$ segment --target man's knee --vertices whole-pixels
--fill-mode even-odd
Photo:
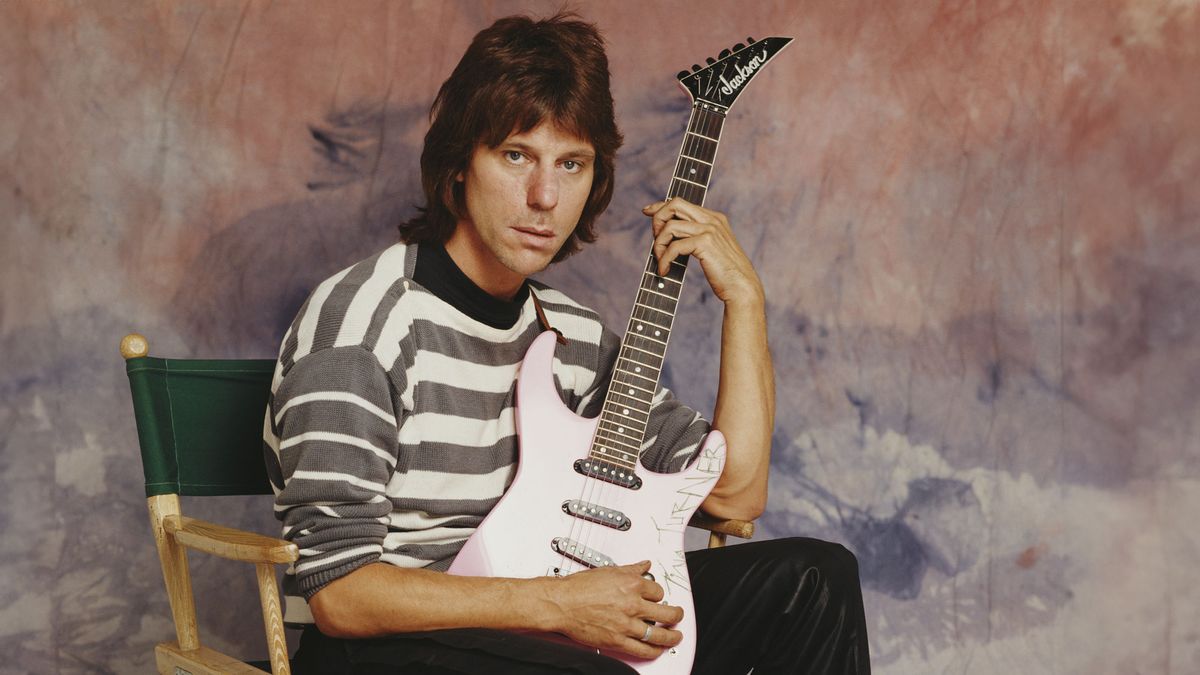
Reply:
[[[858,562],[855,555],[842,544],[815,539],[798,537],[777,540],[779,543],[775,552],[777,566],[788,571],[797,585],[804,584],[808,577],[833,593],[848,593],[854,596],[861,595]]]

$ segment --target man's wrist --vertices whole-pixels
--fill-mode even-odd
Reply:
[[[742,290],[729,293],[723,300],[725,307],[727,311],[747,311],[762,312],[765,308],[765,294],[761,284],[748,285]]]

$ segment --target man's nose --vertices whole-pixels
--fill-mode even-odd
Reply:
[[[531,208],[537,210],[551,210],[556,206],[558,199],[558,177],[553,166],[545,167],[539,166],[532,172],[527,190],[527,205]]]

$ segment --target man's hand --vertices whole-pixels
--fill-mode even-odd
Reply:
[[[763,302],[763,288],[752,264],[734,237],[728,218],[724,214],[695,205],[677,196],[667,201],[656,202],[643,208],[643,212],[652,217],[654,240],[653,250],[658,262],[658,275],[665,275],[672,261],[680,255],[691,255],[698,260],[715,295],[725,303]]]
[[[552,612],[547,618],[549,629],[563,633],[576,641],[593,647],[611,649],[642,658],[655,658],[667,648],[678,644],[682,638],[681,632],[662,626],[652,626],[646,639],[648,622],[674,625],[684,617],[682,607],[660,604],[664,597],[662,586],[641,576],[651,567],[649,561],[629,565],[588,570],[560,578],[545,578],[542,590]]]

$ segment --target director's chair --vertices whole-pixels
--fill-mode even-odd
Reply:
[[[179,496],[219,496],[272,494],[262,455],[263,423],[275,364],[273,360],[162,359],[149,357],[147,339],[136,333],[125,336],[120,345],[130,383],[143,466],[150,519],[176,631],[176,639],[155,646],[157,669],[163,675],[232,673],[260,675],[267,667],[275,675],[291,674],[274,565],[298,560],[298,547],[287,541],[183,516]],[[255,565],[270,663],[250,664],[200,644],[194,599],[185,548]],[[727,534],[749,539],[753,533],[753,522],[715,519],[697,511],[689,525],[710,531],[709,547],[724,546]]]

